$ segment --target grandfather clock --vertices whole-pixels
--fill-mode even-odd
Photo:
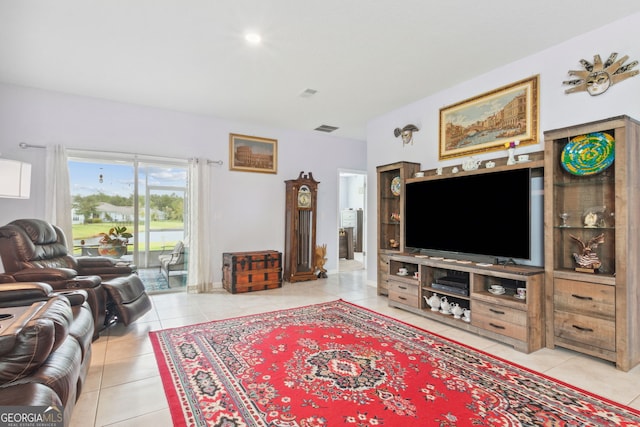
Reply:
[[[310,171],[307,176],[301,171],[298,179],[285,181],[286,187],[285,239],[284,260],[284,280],[290,282],[316,280],[315,267],[316,228],[317,206],[317,187],[319,182],[315,181]]]

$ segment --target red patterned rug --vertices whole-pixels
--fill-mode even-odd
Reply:
[[[474,349],[344,301],[327,303],[152,332],[150,335],[175,426],[267,426],[292,427],[351,426],[357,427],[394,426],[640,426],[640,412],[577,389]]]

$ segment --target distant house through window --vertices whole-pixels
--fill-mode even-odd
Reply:
[[[73,222],[73,241],[76,254],[94,254],[97,247],[101,232],[106,232],[115,225],[127,227],[134,237],[130,239],[127,256],[141,268],[159,266],[158,256],[163,252],[170,253],[177,241],[183,241],[185,236],[186,211],[187,161],[141,158],[141,156],[77,152],[69,155],[70,186],[73,205],[71,214]]]

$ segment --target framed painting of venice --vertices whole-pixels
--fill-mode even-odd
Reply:
[[[539,111],[538,106],[539,75],[531,77],[440,109],[439,142],[439,160],[472,155],[476,153],[501,150],[505,149],[505,145],[517,140],[521,144],[536,144],[538,140]]]

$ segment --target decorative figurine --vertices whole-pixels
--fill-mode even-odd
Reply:
[[[598,217],[597,213],[593,212],[589,212],[585,215],[584,220],[584,224],[585,228],[593,228],[597,227]]]
[[[315,268],[316,274],[318,278],[327,278],[327,270],[323,267],[327,260],[326,256],[327,246],[326,244],[320,246],[316,246],[315,251],[315,261],[316,265]]]
[[[579,244],[581,254],[573,253],[573,256],[577,264],[576,271],[589,272],[594,272],[600,268],[602,264],[595,251],[599,244],[604,243],[604,233],[602,233],[589,240],[586,244],[579,238],[573,235],[569,236]]]

